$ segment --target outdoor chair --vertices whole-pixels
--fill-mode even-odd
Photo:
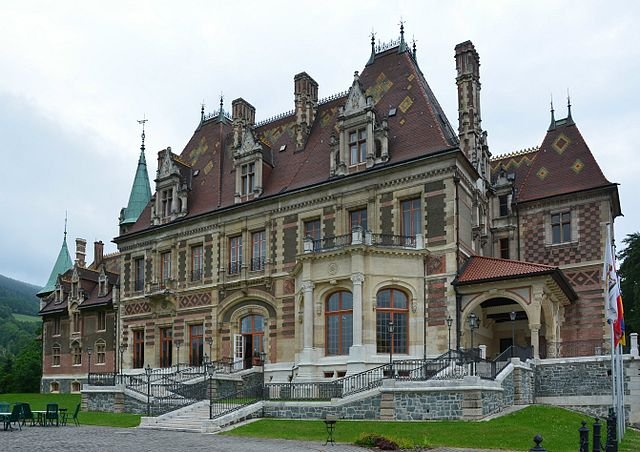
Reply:
[[[30,405],[29,403],[23,403],[21,404],[22,408],[22,425],[25,425],[26,421],[29,420],[32,427],[35,423],[35,420],[34,415],[31,410]]]
[[[78,403],[75,408],[74,412],[72,416],[72,419],[75,425],[75,426],[79,426],[78,415],[80,410],[81,404],[82,403]],[[62,418],[61,422],[64,427],[67,423],[68,419],[68,414],[69,413],[66,412],[62,413]]]
[[[48,403],[46,407],[45,420],[45,425],[53,425],[54,421],[56,426],[59,426],[59,415],[58,404],[54,403]]]
[[[15,428],[10,424],[17,424],[19,429],[21,430],[21,418],[22,408],[21,404],[14,404],[9,416],[5,416],[4,423],[4,428],[5,430],[9,429],[13,430]]]
[[[10,412],[10,404],[6,402],[0,402],[0,412],[4,412],[6,413]]]

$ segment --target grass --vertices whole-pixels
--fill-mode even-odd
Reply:
[[[26,322],[33,322],[33,323],[37,322],[41,322],[43,320],[38,316],[34,316],[14,313],[12,314],[15,319],[16,320]]]
[[[454,447],[506,449],[526,451],[534,446],[532,439],[538,433],[544,438],[542,446],[552,451],[575,451],[578,447],[578,430],[582,420],[588,420],[589,426],[593,422],[582,414],[554,407],[536,405],[508,415],[485,422],[455,421],[399,422],[367,421],[338,421],[335,432],[335,438],[337,442],[353,443],[364,434],[373,433],[410,444],[414,446],[431,447],[445,446]],[[304,421],[265,419],[235,429],[224,433],[228,435],[320,441],[327,439],[323,421]],[[628,430],[619,451],[640,451],[640,432]]]
[[[59,407],[67,408],[70,416],[78,403],[80,403],[81,397],[79,394],[47,394],[25,393],[23,394],[0,394],[0,401],[10,403],[21,402],[25,402],[30,404],[32,410],[46,410],[46,403],[58,403]],[[139,425],[141,415],[124,413],[90,412],[80,411],[78,418],[81,425],[91,425],[117,427],[135,427]]]

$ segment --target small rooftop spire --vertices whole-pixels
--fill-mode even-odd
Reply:
[[[204,122],[205,108],[205,104],[203,99],[203,102],[201,104],[201,123]]]
[[[417,50],[415,37],[413,37],[412,40],[412,51],[413,59],[416,60],[416,56]]]
[[[64,232],[64,236],[63,241],[66,242],[67,230],[67,212],[65,209],[65,217]]]
[[[369,59],[367,63],[367,65],[369,65],[373,63],[375,58],[375,37],[376,35],[373,29],[373,27],[370,35],[371,39],[371,54]]]
[[[400,26],[400,43],[398,49],[398,53],[401,53],[407,49],[406,44],[404,38],[404,25],[405,21],[401,19],[399,24]]]
[[[567,124],[571,125],[575,124],[575,123],[572,118],[571,108],[571,104],[569,90],[567,87],[567,107],[568,111],[567,120]]]
[[[219,109],[218,116],[221,121],[224,116],[224,108],[223,110],[224,97],[222,91],[220,95],[219,105]]]
[[[551,107],[551,120],[550,125],[548,130],[550,131],[555,129],[556,127],[556,123],[554,115],[553,98],[552,93],[551,95],[551,103],[550,101]]]
[[[141,147],[140,148],[143,153],[145,149],[145,143],[144,145],[145,137],[145,123],[148,122],[148,119],[146,119],[146,115],[143,115],[143,119],[141,120],[137,120],[138,123],[142,125],[141,143]]]

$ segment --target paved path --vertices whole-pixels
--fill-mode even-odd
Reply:
[[[322,442],[312,442],[236,437],[208,434],[142,429],[129,429],[87,426],[73,427],[37,427],[25,426],[22,430],[8,431],[0,430],[0,451],[87,452],[105,452],[109,451],[126,452],[160,452],[164,451],[179,452],[183,451],[194,452],[206,451],[211,452],[243,451],[260,452],[296,452],[300,451],[365,452],[370,450],[351,445],[343,444],[323,446]],[[429,452],[492,452],[473,449],[438,448],[429,450]]]

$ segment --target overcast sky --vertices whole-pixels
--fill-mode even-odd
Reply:
[[[84,237],[89,243],[89,263],[95,239],[105,241],[107,252],[113,252],[120,208],[126,205],[139,153],[140,129],[137,120],[147,115],[147,156],[151,181],[155,176],[157,152],[167,146],[180,153],[198,124],[202,101],[208,113],[216,109],[222,92],[226,109],[239,96],[254,104],[258,121],[293,108],[293,75],[306,70],[319,84],[320,98],[349,89],[355,69],[361,71],[369,58],[371,30],[382,43],[399,37],[399,19],[405,20],[406,39],[416,39],[419,64],[454,128],[457,124],[454,45],[472,39],[481,57],[482,117],[493,156],[539,145],[549,124],[549,98],[553,94],[557,118],[566,116],[566,89],[570,89],[573,117],[609,181],[619,182],[623,216],[616,221],[617,240],[640,229],[638,194],[640,190],[640,153],[633,146],[640,122],[638,78],[640,73],[640,2],[596,1],[406,1],[247,1],[239,2],[109,1],[21,1],[0,4],[0,145],[3,158],[0,167],[0,274],[41,286],[45,284],[62,242],[65,214],[68,210],[68,241],[73,259],[75,237]]]

